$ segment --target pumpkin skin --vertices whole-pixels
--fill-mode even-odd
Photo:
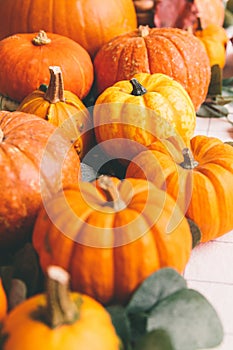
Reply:
[[[185,143],[189,146],[189,141],[193,134],[196,124],[196,116],[193,104],[188,94],[180,83],[165,74],[160,74],[138,73],[133,76],[147,91],[143,94],[135,95],[133,89],[131,81],[127,80],[119,81],[99,95],[94,105],[93,116],[94,131],[96,136],[96,140],[106,153],[114,157],[129,159],[141,150],[141,145],[146,146],[150,145],[157,137],[166,138],[172,135],[179,135],[183,138]]]
[[[80,165],[80,159],[61,129],[57,128],[46,121],[34,115],[21,112],[12,112],[0,111],[0,171],[2,180],[0,187],[0,194],[2,202],[0,209],[0,249],[1,253],[13,250],[23,245],[30,237],[35,218],[43,200],[45,200],[62,188],[70,183],[78,182]]]
[[[81,100],[73,93],[64,89],[63,76],[59,66],[49,66],[50,76],[50,82],[47,90],[43,92],[43,87],[34,91],[25,98],[18,107],[17,110],[26,113],[34,114],[42,118],[47,120],[52,124],[64,128],[67,136],[73,144],[81,160],[86,153],[90,150],[94,143],[94,137],[91,117],[87,109]]]
[[[233,167],[232,163],[233,155],[233,147],[216,138],[197,135],[190,140],[190,147],[194,160],[198,164],[189,163],[193,166],[189,169],[184,168],[182,164],[184,158],[182,154],[183,144],[179,142],[175,146],[167,147],[165,143],[158,140],[149,147],[147,151],[141,153],[135,157],[129,165],[126,172],[126,177],[145,178],[152,182],[160,188],[165,189],[182,208],[188,218],[192,219],[200,228],[202,235],[201,241],[206,242],[222,235],[233,229],[233,199],[232,195],[233,185]],[[159,176],[156,178],[161,172],[162,167],[163,177]]]
[[[60,0],[56,3],[52,0],[31,0],[22,3],[22,0],[0,0],[2,20],[0,24],[0,37],[1,39],[13,34],[35,32],[42,29],[48,32],[56,33],[70,38],[78,43],[87,50],[92,57],[101,46],[115,36],[133,30],[137,28],[137,21],[135,9],[132,0],[69,0],[69,5],[66,0]]]
[[[100,48],[94,60],[94,66],[96,78],[96,90],[97,96],[108,87],[121,80],[130,79],[137,73],[160,73],[165,74],[173,78],[181,84],[189,94],[196,110],[205,99],[210,81],[210,67],[208,55],[199,40],[193,35],[184,30],[176,28],[150,28],[147,26],[139,26],[138,29],[114,38]]]
[[[169,209],[174,206],[172,198],[148,181],[137,179],[120,180],[114,177],[102,176],[101,178],[90,183],[79,183],[79,187],[75,186],[67,188],[58,194],[50,201],[46,203],[46,208],[42,208],[38,216],[34,227],[32,239],[33,245],[38,254],[42,270],[46,271],[48,265],[55,264],[67,270],[70,276],[72,290],[87,294],[104,304],[118,303],[126,303],[139,284],[153,272],[164,266],[173,266],[177,271],[182,272],[190,256],[192,241],[189,225],[179,207],[176,208],[174,217]],[[179,217],[179,223],[172,226]],[[107,183],[105,191],[102,183]],[[167,227],[170,221],[171,226]]]
[[[84,48],[74,41],[64,36],[52,33],[47,33],[40,31],[39,33],[19,34],[15,34],[0,41],[0,58],[1,62],[0,79],[0,93],[5,96],[9,97],[13,100],[20,102],[29,94],[38,89],[41,84],[49,84],[50,76],[48,69],[49,66],[60,66],[63,72],[64,83],[67,90],[72,92],[82,99],[89,93],[93,82],[94,75],[92,62],[88,53]],[[51,40],[49,43],[46,39]]]
[[[27,350],[32,349],[32,343],[35,350],[43,349],[60,350],[58,349],[81,350],[89,349],[98,350],[104,349],[115,350],[121,350],[121,344],[111,320],[110,316],[101,304],[86,295],[68,291],[68,295],[63,291],[66,287],[64,282],[54,280],[50,282],[50,288],[48,291],[29,298],[18,305],[10,312],[5,319],[1,330],[2,338],[2,349],[7,350]],[[55,325],[53,321],[50,325],[50,317],[49,312],[54,313],[52,322],[60,312],[66,313],[60,318],[69,317],[69,321]],[[47,293],[53,293],[53,291],[59,295],[51,295],[51,300],[47,300]],[[52,301],[55,310],[50,311],[49,306]],[[51,287],[52,283],[59,285]],[[66,311],[70,311],[70,316]],[[58,304],[60,300],[61,305]]]
[[[7,313],[8,303],[6,293],[3,286],[1,277],[0,279],[0,322],[2,322],[5,317]]]
[[[201,22],[200,24],[197,28],[194,33],[194,35],[200,39],[204,46],[207,52],[210,62],[211,66],[215,65],[219,65],[219,67],[223,69],[225,65],[226,61],[226,49],[229,39],[225,29],[221,26],[214,24],[209,24],[204,30],[202,27]]]

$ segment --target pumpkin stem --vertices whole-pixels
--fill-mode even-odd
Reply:
[[[69,283],[69,275],[63,268],[56,266],[49,266],[47,271],[48,275],[47,284],[47,320],[50,327],[53,328],[66,324],[72,324],[77,320],[79,315],[78,308],[76,304],[70,297],[68,285]]]
[[[52,40],[48,38],[46,33],[44,32],[46,31],[40,30],[36,37],[35,36],[32,40],[32,43],[37,46],[45,45],[50,43],[51,41]]]
[[[198,15],[197,20],[197,26],[196,30],[198,31],[202,31],[203,29],[201,21],[201,19]]]
[[[138,28],[138,32],[139,36],[143,37],[147,37],[145,36],[149,35],[149,26],[147,25],[140,25]]]
[[[100,187],[102,189],[107,192],[107,196],[109,197],[109,201],[114,209],[114,210],[119,211],[127,207],[125,203],[120,197],[119,191],[118,191],[117,187],[113,181],[110,176],[106,175],[101,175],[97,180]]]
[[[192,153],[190,149],[189,148],[185,148],[182,150],[183,158],[184,156],[184,161],[180,164],[183,168],[187,169],[191,169],[195,168],[198,164],[198,162],[194,160],[193,154]]]
[[[63,102],[65,101],[64,92],[64,87],[63,78],[61,70],[59,66],[51,66],[49,67],[50,75],[50,80],[48,88],[43,98],[47,100],[51,103]]]
[[[2,142],[4,138],[4,134],[1,128],[0,129],[0,144]]]
[[[141,96],[147,92],[146,88],[140,84],[136,78],[132,78],[130,81],[131,85],[132,83],[133,89],[131,93],[131,95],[137,96]]]

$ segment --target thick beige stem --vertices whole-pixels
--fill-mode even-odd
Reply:
[[[115,183],[113,181],[110,176],[106,175],[101,175],[98,179],[98,183],[101,189],[102,189],[106,192],[109,199],[109,204],[115,209],[113,210],[119,211],[127,207],[124,201],[120,198],[120,194]]]
[[[52,40],[48,38],[46,33],[42,30],[40,30],[36,37],[33,38],[32,43],[37,46],[45,45],[50,43],[51,41]]]
[[[49,68],[50,76],[50,80],[48,88],[43,98],[47,100],[51,103],[63,102],[65,101],[64,92],[64,87],[63,78],[61,70],[62,69],[58,66],[50,66]]]

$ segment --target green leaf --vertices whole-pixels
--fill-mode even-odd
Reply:
[[[139,287],[133,295],[130,300],[127,306],[127,313],[134,313],[147,312],[155,305],[165,298],[182,289],[187,287],[185,279],[178,273],[172,268],[162,268],[148,277]]]
[[[111,317],[112,321],[118,335],[121,339],[123,344],[124,344],[124,350],[131,350],[131,336],[130,323],[124,307],[120,305],[113,305],[106,307],[106,309],[109,313]]]
[[[172,345],[171,340],[168,333],[164,330],[162,329],[158,329],[152,331],[148,333],[139,340],[136,345],[134,350],[175,350],[175,349]]]
[[[227,116],[229,112],[227,108],[223,106],[219,105],[218,105],[215,103],[208,102],[204,102],[199,108],[196,114],[198,117],[217,118],[227,117]]]
[[[147,322],[147,331],[149,332],[156,329],[164,329],[168,332],[175,350],[193,350],[214,347],[218,346],[223,341],[223,328],[219,318],[215,310],[205,297],[198,292],[192,289],[182,289],[164,299],[151,310]]]

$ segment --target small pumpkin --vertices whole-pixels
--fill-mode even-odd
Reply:
[[[30,237],[35,218],[43,200],[45,200],[54,194],[64,186],[78,181],[79,177],[80,164],[80,160],[75,150],[61,129],[34,115],[17,111],[13,112],[0,111],[0,172],[1,176],[0,189],[1,204],[0,209],[0,248],[1,254],[19,247],[23,245]]]
[[[1,323],[7,314],[8,303],[6,294],[2,281],[1,277],[0,280],[0,321]]]
[[[63,72],[64,83],[67,90],[72,92],[82,99],[88,94],[93,83],[94,76],[93,65],[90,57],[87,51],[80,45],[74,41],[64,36],[40,30],[38,33],[21,33],[10,36],[0,41],[0,58],[1,62],[0,79],[0,94],[8,97],[15,101],[20,102],[28,95],[38,88],[42,84],[48,84],[50,79],[50,75],[48,70],[48,66],[60,66]]]
[[[179,205],[186,214],[186,216],[195,222],[200,229],[202,234],[201,241],[206,242],[222,235],[233,229],[233,199],[232,195],[233,185],[233,147],[224,143],[217,138],[199,135],[197,135],[190,140],[190,148],[187,148],[180,139],[172,142],[158,140],[149,146],[147,150],[137,155],[129,165],[126,171],[126,177],[145,178],[152,182],[160,188],[167,191]]]
[[[117,302],[124,303],[128,301],[131,295],[147,276],[162,267],[170,266],[182,273],[189,258],[192,247],[192,239],[189,224],[178,206],[173,213],[174,203],[171,197],[165,192],[160,190],[148,181],[137,179],[118,180],[120,179],[103,175],[91,183],[80,181],[79,186],[70,186],[53,197],[39,213],[34,227],[32,239],[33,245],[39,257],[40,265],[44,273],[50,264],[58,265],[69,271],[71,278],[71,289],[87,294],[104,304],[109,304]]]
[[[47,120],[52,124],[64,128],[66,134],[73,144],[81,160],[84,156],[93,145],[94,136],[91,117],[87,109],[81,100],[73,93],[64,89],[63,75],[60,66],[49,66],[50,80],[48,88],[43,85],[41,87],[30,94],[24,99],[16,110],[26,113],[34,114],[42,118]]]
[[[94,59],[94,65],[96,80],[96,94],[98,95],[104,91],[107,87],[112,86],[115,82],[132,78],[137,73],[160,73],[165,74],[173,78],[181,84],[189,94],[196,110],[206,98],[210,79],[210,66],[208,56],[203,46],[198,38],[184,30],[177,28],[149,28],[149,26],[139,26],[138,29],[116,37],[101,47]]]
[[[207,52],[210,62],[211,66],[215,65],[219,65],[222,70],[225,65],[226,61],[226,49],[229,39],[226,30],[222,26],[215,24],[210,24],[203,29],[202,22],[201,18],[198,18],[198,25],[195,31],[194,30],[194,35],[200,39],[204,46]]]
[[[92,57],[102,45],[117,35],[136,29],[137,23],[136,12],[132,0],[103,0],[99,1],[93,0],[69,0],[69,4],[66,0],[60,0],[55,2],[52,0],[30,0],[26,3],[21,0],[1,0],[0,39],[18,33],[29,33],[36,32],[43,29],[47,32],[56,33],[74,40],[87,50]],[[60,53],[64,50],[64,46],[60,45]]]
[[[161,74],[137,73],[132,79],[128,80],[119,81],[99,95],[94,105],[93,116],[94,129],[97,141],[106,153],[117,158],[122,158],[129,159],[141,150],[141,145],[146,146],[150,145],[157,137],[165,138],[174,135],[179,135],[183,138],[185,143],[189,146],[189,140],[193,135],[196,123],[196,116],[193,104],[188,94],[180,83],[165,74]]]
[[[11,311],[5,319],[1,331],[1,346],[2,350],[31,350],[33,345],[33,349],[37,350],[45,348],[57,350],[61,349],[78,350],[90,349],[97,350],[102,349],[117,350],[121,350],[121,342],[117,335],[109,314],[100,303],[85,295],[69,291],[69,276],[67,272],[57,266],[48,266],[47,275],[46,291],[29,298],[18,305]]]

